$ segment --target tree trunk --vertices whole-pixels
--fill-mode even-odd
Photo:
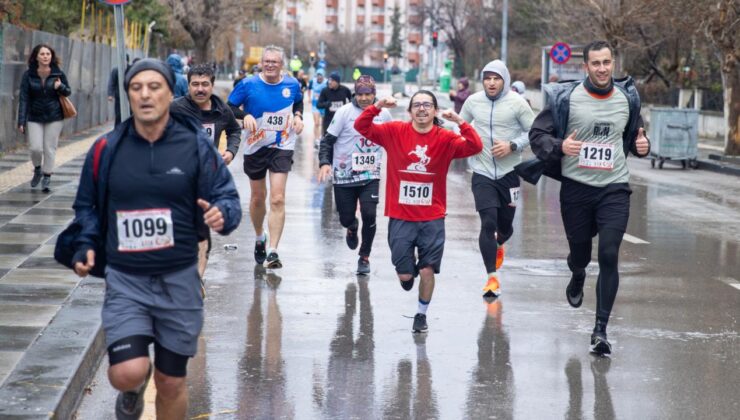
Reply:
[[[724,112],[727,130],[725,134],[725,155],[740,155],[740,132],[739,128],[740,124],[740,65],[732,65],[729,73],[723,73],[724,95]]]
[[[206,63],[211,61],[211,52],[210,43],[211,37],[203,34],[199,36],[195,36],[195,34],[190,34],[194,42],[195,46],[196,55],[195,60],[196,63]]]

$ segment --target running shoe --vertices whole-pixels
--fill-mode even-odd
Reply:
[[[152,365],[150,363],[148,372],[144,382],[136,391],[120,392],[117,398],[115,408],[116,420],[138,420],[142,415],[144,407],[144,394],[152,373]]]
[[[483,290],[484,292],[483,297],[488,298],[495,297],[499,297],[501,293],[500,285],[498,279],[496,275],[493,275],[488,278],[488,280]]]
[[[277,253],[275,252],[270,252],[266,259],[267,264],[267,268],[271,269],[275,269],[282,268],[282,264]]]
[[[582,274],[573,274],[569,283],[566,288],[566,295],[568,302],[572,307],[577,308],[582,305],[584,295],[583,290],[584,285],[585,281],[585,272]]]
[[[41,187],[43,192],[46,193],[50,192],[50,175],[43,175],[43,177],[41,183]]]
[[[357,248],[359,244],[358,232],[357,230],[347,229],[346,234],[346,242],[348,246],[351,250],[353,250]]]
[[[425,314],[417,313],[414,318],[413,327],[413,332],[416,333],[425,333],[428,331],[428,327]]]
[[[266,252],[266,240],[264,241],[256,241],[255,244],[255,248],[254,252],[255,260],[258,264],[262,264],[265,260],[267,255]]]
[[[401,285],[401,286],[405,291],[409,291],[413,288],[414,284],[415,278],[411,278],[410,280],[406,281],[400,281]]]
[[[357,274],[366,275],[370,273],[370,267],[369,258],[366,256],[360,256],[358,260],[357,270]]]
[[[30,184],[32,188],[34,188],[38,185],[42,178],[41,166],[35,166],[33,176]]]
[[[498,245],[497,249],[496,260],[496,270],[500,269],[503,263],[505,254],[504,245]]]
[[[594,331],[591,336],[590,352],[598,355],[611,354],[611,345],[607,339],[606,331]]]

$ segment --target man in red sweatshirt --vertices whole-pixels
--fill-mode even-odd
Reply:
[[[373,118],[379,114],[382,108],[394,108],[397,101],[391,97],[384,98],[367,108],[356,120],[354,126],[359,133],[384,148],[387,155],[387,167],[385,213],[389,218],[388,236],[394,265],[403,289],[411,291],[416,275],[420,275],[418,310],[413,322],[413,332],[420,333],[427,332],[426,311],[432,297],[435,281],[434,275],[440,271],[445,239],[446,181],[449,165],[453,159],[469,157],[482,151],[482,142],[475,130],[452,110],[442,111],[442,117],[459,125],[460,134],[441,128],[441,122],[436,116],[438,109],[436,97],[430,91],[420,90],[412,96],[408,109],[412,122],[393,121],[380,124],[373,124]]]

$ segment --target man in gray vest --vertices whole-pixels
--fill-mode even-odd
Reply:
[[[546,164],[545,174],[562,181],[560,195],[561,213],[570,251],[567,260],[572,276],[566,290],[566,297],[570,305],[577,308],[582,304],[585,269],[591,260],[592,238],[599,235],[598,255],[599,271],[596,287],[596,320],[591,340],[590,351],[597,354],[611,354],[611,346],[607,339],[606,328],[616,296],[619,282],[618,263],[619,250],[629,217],[630,201],[629,173],[626,161],[628,152],[641,158],[649,154],[650,144],[644,132],[640,111],[640,99],[632,78],[613,79],[614,49],[605,41],[595,41],[583,48],[584,66],[587,76],[583,81],[547,85],[547,105],[534,121],[529,135],[531,147],[536,156]]]
[[[472,190],[476,208],[481,220],[481,230],[479,236],[479,246],[488,279],[484,288],[484,297],[498,297],[501,292],[497,271],[503,262],[504,256],[504,243],[513,235],[513,222],[520,193],[520,180],[513,167],[521,161],[521,152],[530,144],[527,135],[534,119],[534,114],[524,98],[510,90],[510,74],[505,64],[500,59],[489,62],[483,69],[481,75],[484,89],[470,96],[463,105],[460,116],[472,125],[481,137],[483,144],[483,151],[467,159],[472,170]]]

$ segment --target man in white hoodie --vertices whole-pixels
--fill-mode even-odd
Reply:
[[[481,220],[481,230],[479,236],[479,245],[488,278],[484,289],[484,297],[498,297],[501,292],[500,284],[497,272],[503,262],[504,254],[503,244],[513,235],[513,223],[516,206],[520,196],[520,181],[514,170],[514,166],[521,162],[521,152],[530,144],[527,135],[535,116],[525,99],[519,95],[510,91],[510,74],[505,64],[498,59],[488,63],[481,72],[484,89],[470,96],[463,106],[460,116],[473,125],[483,141],[483,151],[469,159],[470,166],[473,171],[472,186],[476,209],[479,213]]]

